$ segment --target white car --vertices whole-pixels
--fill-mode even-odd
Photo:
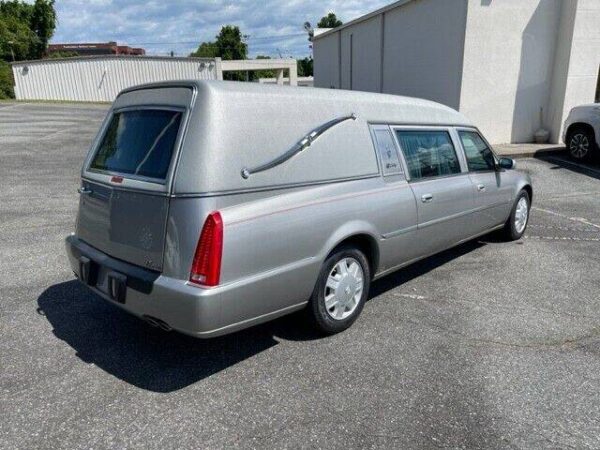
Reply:
[[[600,151],[598,144],[600,141],[600,103],[593,103],[574,107],[570,112],[565,122],[563,130],[563,140],[570,154],[574,159],[581,160],[588,159],[598,155]]]

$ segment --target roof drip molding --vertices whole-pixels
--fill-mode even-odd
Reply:
[[[352,20],[338,27],[329,30],[320,34],[314,36],[312,41],[318,40],[322,38],[333,34],[348,27],[349,27],[368,20],[381,14],[404,5],[415,0],[398,0],[398,1],[367,14],[358,18]]]

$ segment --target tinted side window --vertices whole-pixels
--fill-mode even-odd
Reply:
[[[94,170],[121,173],[159,179],[165,179],[170,163],[181,120],[182,113],[177,111],[144,109],[121,112],[114,114],[103,138],[99,148],[92,161],[90,169]]]
[[[412,180],[418,179],[456,174],[461,172],[459,161],[450,137],[447,131],[408,131],[398,130],[396,131],[407,165]]]
[[[485,143],[478,133],[470,131],[459,131],[459,135],[464,149],[469,171],[486,171],[495,169],[495,165],[494,156],[491,150]]]

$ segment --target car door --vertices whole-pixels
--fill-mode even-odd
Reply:
[[[416,238],[417,228],[417,208],[412,190],[406,179],[406,175],[392,130],[388,124],[372,124],[370,128],[380,167],[383,181],[390,190],[388,202],[384,203],[386,207],[382,208],[376,219],[383,238],[380,247],[380,269],[385,270],[395,267],[415,259],[420,255],[420,249]]]
[[[479,233],[504,223],[511,207],[511,197],[512,189],[506,179],[505,173],[497,168],[496,158],[491,148],[479,133],[473,129],[456,129],[458,137],[463,150],[473,188],[475,211],[474,216],[475,222],[479,227]]]
[[[473,234],[472,213],[474,207],[473,188],[464,163],[460,158],[451,135],[450,129],[442,127],[432,128],[416,128],[396,127],[394,131],[407,167],[409,184],[413,192],[417,206],[418,226],[417,232],[418,242],[422,256],[443,250]]]

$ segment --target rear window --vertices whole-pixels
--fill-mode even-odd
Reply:
[[[163,180],[166,178],[182,117],[182,111],[142,109],[119,112],[114,114],[99,147],[90,165],[90,170],[113,172]]]

